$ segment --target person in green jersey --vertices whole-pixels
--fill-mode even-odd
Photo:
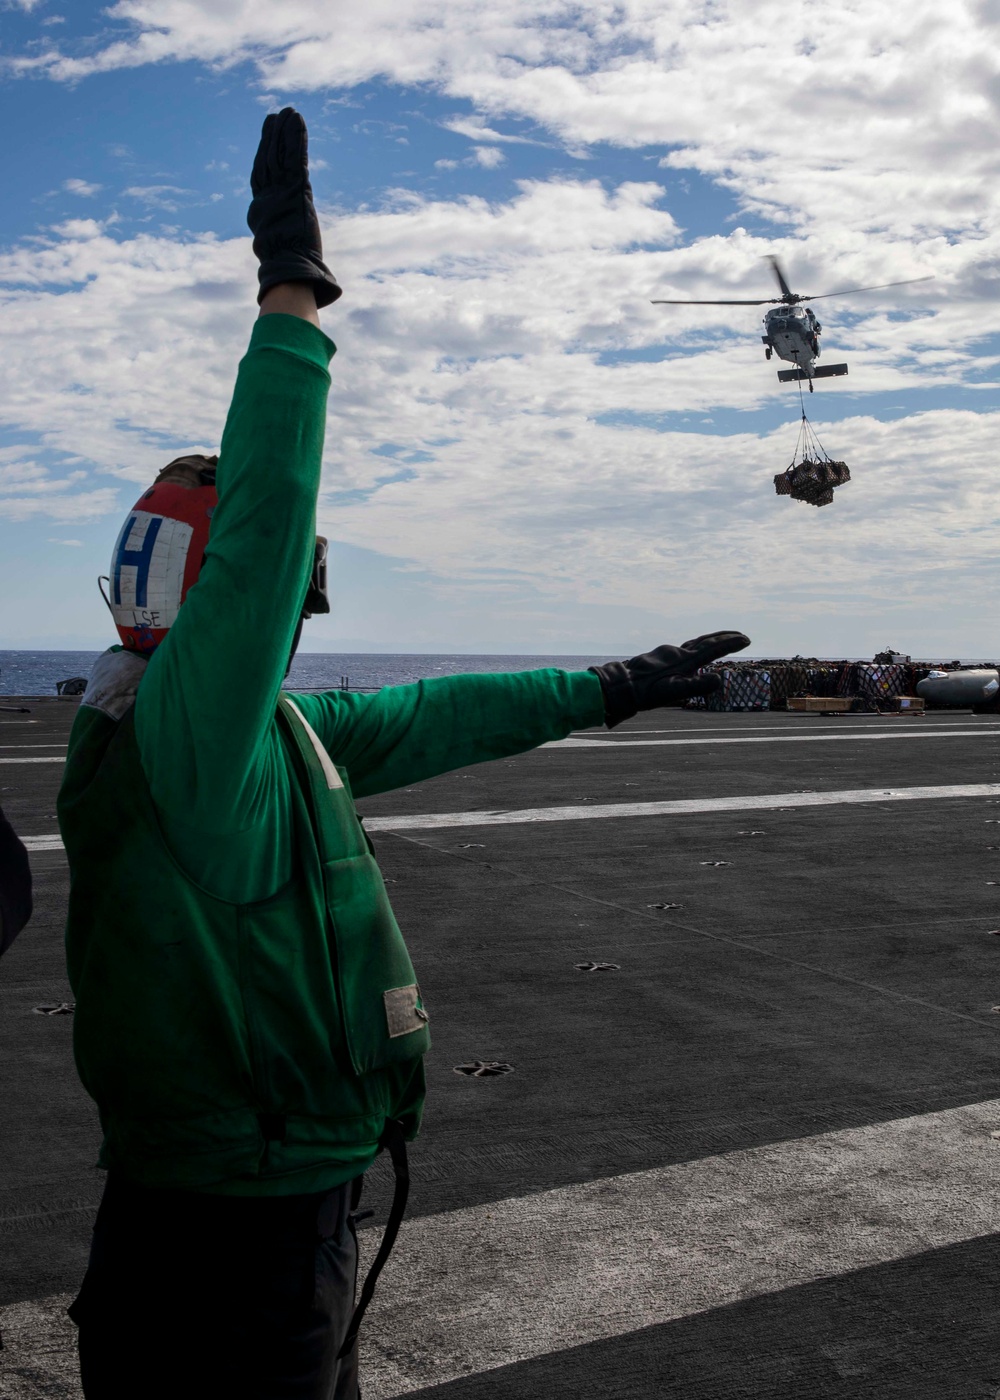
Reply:
[[[122,641],[96,663],[72,730],[57,812],[72,875],[66,934],[67,971],[76,1001],[73,1054],[82,1083],[97,1105],[103,1137],[97,1165],[108,1172],[81,1291],[67,1312],[77,1325],[82,1386],[86,1398],[357,1400],[357,1326],[406,1205],[406,1148],[421,1126],[430,1017],[353,799],[524,750],[586,728],[710,692],[720,681],[697,670],[749,640],[729,631],[586,671],[455,676],[363,694],[282,692],[305,618],[325,609],[325,543],[315,532],[332,345],[317,317],[341,292],[324,259],[308,174],[306,127],[290,107],[265,120],[251,179],[250,226],[259,263],[259,313],[240,367],[218,457],[192,453],[169,463],[127,516],[114,548],[107,599]],[[391,1153],[398,1183],[385,1237],[356,1308],[356,1220],[364,1173],[384,1146]]]

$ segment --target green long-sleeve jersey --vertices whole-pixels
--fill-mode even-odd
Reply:
[[[527,749],[603,721],[603,694],[594,674],[555,670],[455,677],[384,689],[376,695],[295,695],[296,712],[278,699],[311,569],[332,342],[295,317],[258,319],[239,373],[217,466],[218,499],[203,567],[168,634],[147,663],[116,647],[96,666],[71,734],[58,814],[71,872],[66,965],[77,1002],[73,1045],[78,1072],[99,1108],[104,1139],[98,1163],[141,1183],[239,1196],[326,1190],[364,1171],[374,1158],[386,1117],[398,1117],[412,1138],[419,1129],[424,1089],[421,1057],[429,1043],[420,988],[373,856],[353,809],[353,797],[389,790],[458,767]]]

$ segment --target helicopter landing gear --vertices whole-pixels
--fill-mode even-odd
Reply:
[[[772,357],[772,351],[771,347],[767,347],[765,351],[765,356],[766,360],[770,360]]]
[[[809,378],[809,391],[811,395],[814,391],[814,388],[812,378]]]

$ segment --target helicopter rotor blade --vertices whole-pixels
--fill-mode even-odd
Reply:
[[[654,300],[650,304],[683,305],[708,305],[719,306],[726,305],[757,306],[767,304],[774,304],[782,299],[773,299],[751,300]]]
[[[772,255],[766,255],[771,264],[773,271],[784,298],[794,296],[785,278],[780,264],[776,256]]]
[[[844,295],[867,291],[912,284],[936,279],[933,275],[886,284],[880,284],[871,287],[848,289],[842,291],[800,298],[804,301],[811,301],[837,295]]]

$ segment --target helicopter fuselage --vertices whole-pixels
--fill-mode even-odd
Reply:
[[[766,357],[770,360],[772,351],[780,359],[793,363],[808,377],[812,377],[814,365],[820,353],[819,338],[822,328],[811,309],[797,305],[786,305],[782,304],[769,309],[763,319],[765,334],[761,337],[766,347]]]

